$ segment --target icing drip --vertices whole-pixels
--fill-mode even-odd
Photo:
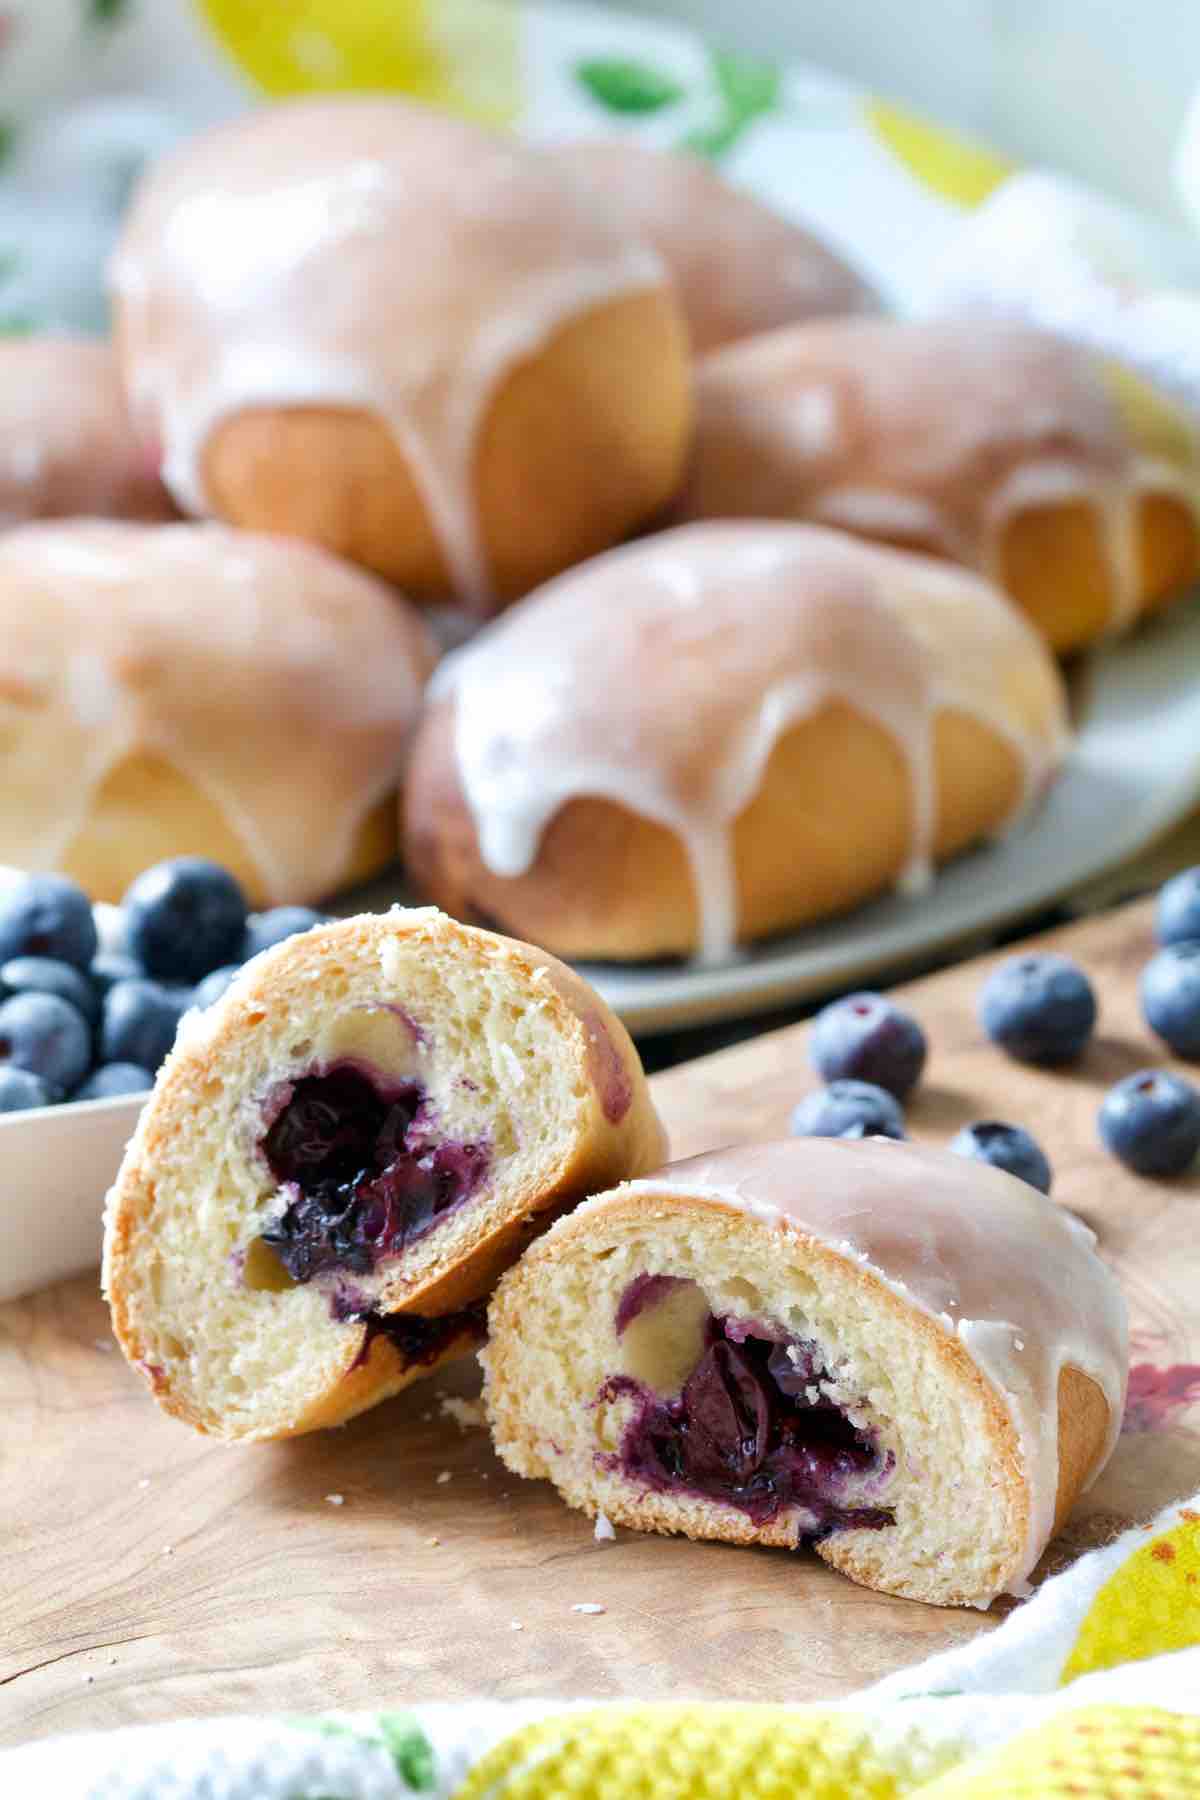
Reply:
[[[273,901],[331,892],[343,872],[354,838],[371,809],[397,785],[432,651],[419,619],[381,584],[302,544],[209,526],[171,525],[152,527],[89,521],[23,528],[0,539],[3,634],[0,656],[0,727],[6,739],[6,783],[0,802],[0,836],[8,860],[33,868],[55,867],[88,817],[95,792],[121,763],[138,752],[160,756],[209,798],[247,848]]]
[[[183,505],[196,512],[209,511],[203,472],[204,446],[219,423],[244,409],[314,405],[362,409],[380,418],[401,450],[424,500],[459,597],[479,613],[488,609],[489,587],[473,492],[475,447],[489,406],[509,373],[582,312],[663,282],[659,257],[581,201],[572,185],[525,147],[454,120],[391,100],[334,100],[273,107],[218,131],[166,164],[136,205],[111,273],[134,358],[136,410],[166,445],[166,478]]]
[[[730,954],[738,934],[732,826],[758,791],[773,749],[787,731],[832,701],[842,701],[890,735],[903,755],[911,790],[911,844],[900,885],[912,892],[929,879],[936,826],[932,731],[939,710],[955,709],[996,730],[1015,751],[1024,774],[1021,808],[1040,791],[1066,742],[1061,693],[1053,668],[1030,630],[991,588],[960,570],[873,547],[810,526],[737,524],[692,525],[611,553],[552,583],[439,667],[432,691],[456,696],[455,737],[459,772],[485,863],[497,875],[515,877],[530,870],[549,821],[574,796],[604,797],[677,833],[689,857],[699,912],[701,955],[712,960]]]
[[[766,1222],[790,1221],[841,1255],[866,1266],[896,1294],[931,1317],[961,1341],[1002,1400],[1016,1432],[1029,1491],[1028,1535],[1021,1563],[1010,1578],[1008,1591],[1020,1592],[1053,1531],[1058,1482],[1058,1384],[1063,1368],[1075,1368],[1096,1381],[1108,1404],[1108,1437],[1093,1480],[1116,1447],[1124,1405],[1128,1352],[1126,1308],[1119,1287],[1094,1251],[1095,1237],[1085,1226],[1024,1183],[996,1170],[914,1144],[885,1141],[798,1140],[743,1146],[677,1163],[663,1174],[625,1184],[621,1190],[676,1195],[732,1206]]]
[[[1182,501],[1200,525],[1200,470],[1193,456],[1189,471],[1144,451],[1125,419],[1096,356],[1043,333],[998,324],[847,321],[773,333],[706,359],[698,376],[699,446],[692,484],[680,515],[803,517],[946,555],[999,580],[1006,529],[1025,509],[1065,502],[1085,502],[1096,516],[1109,572],[1110,631],[1125,629],[1137,616],[1141,598],[1136,508],[1145,493],[1167,494]],[[814,431],[819,406],[825,428]]]

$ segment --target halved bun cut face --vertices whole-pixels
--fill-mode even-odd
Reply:
[[[865,1585],[937,1604],[987,1605],[999,1592],[1020,1592],[1052,1533],[1112,1450],[1123,1406],[1127,1351],[1124,1303],[1086,1228],[1014,1177],[938,1152],[883,1140],[794,1140],[696,1157],[592,1200],[553,1228],[501,1282],[489,1312],[486,1399],[498,1453],[517,1474],[551,1479],[569,1504],[639,1529],[791,1548],[810,1541],[825,1560]]]
[[[187,1016],[108,1199],[103,1276],[118,1339],[166,1409],[204,1431],[230,1438],[274,1438],[340,1422],[479,1340],[485,1299],[498,1275],[559,1210],[660,1160],[664,1141],[635,1052],[623,1028],[583,980],[536,950],[419,909],[321,925],[254,959],[209,1012]]]

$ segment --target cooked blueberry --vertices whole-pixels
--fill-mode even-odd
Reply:
[[[989,1038],[1019,1060],[1044,1065],[1068,1063],[1080,1055],[1094,1028],[1098,1011],[1093,990],[1085,972],[1072,960],[1057,953],[1026,953],[1006,960],[995,969],[984,984],[980,1002],[980,1019]]]
[[[101,999],[117,981],[143,979],[146,973],[139,962],[125,952],[113,951],[103,951],[93,958],[88,971],[89,976]]]
[[[72,1099],[81,1101],[128,1095],[148,1091],[153,1085],[153,1076],[148,1070],[131,1062],[116,1061],[105,1064],[93,1071],[73,1095]]]
[[[90,900],[74,882],[55,874],[30,875],[0,897],[0,963],[21,956],[51,957],[84,969],[96,953],[97,933]]]
[[[1150,1027],[1176,1053],[1185,1057],[1200,1057],[1200,942],[1199,938],[1171,943],[1160,950],[1145,967],[1141,979],[1141,1000],[1145,1018]]]
[[[999,1121],[980,1121],[961,1128],[951,1142],[948,1149],[962,1157],[987,1163],[1019,1178],[1045,1194],[1051,1192],[1052,1172],[1048,1159],[1034,1138],[1022,1127]]]
[[[927,1049],[925,1034],[915,1018],[878,993],[855,993],[824,1008],[815,1019],[810,1040],[811,1061],[825,1082],[853,1079],[875,1084],[903,1100],[916,1085],[926,1061]]]
[[[1164,945],[1190,940],[1200,939],[1200,865],[1182,872],[1170,879],[1162,888],[1158,898],[1156,924],[1159,941]]]
[[[51,1105],[57,1096],[41,1077],[24,1069],[9,1065],[0,1067],[0,1113],[21,1111]]]
[[[1116,1084],[1105,1097],[1099,1112],[1099,1132],[1105,1146],[1124,1163],[1142,1175],[1172,1176],[1182,1173],[1193,1163],[1200,1148],[1200,1090],[1184,1079],[1166,1070],[1148,1069],[1134,1073]]]
[[[0,996],[8,997],[17,993],[35,991],[55,994],[77,1008],[93,1028],[98,1024],[100,1013],[100,998],[92,982],[75,966],[57,959],[29,956],[10,959],[0,967]]]
[[[247,923],[241,954],[246,960],[298,933],[304,932],[325,921],[325,916],[311,908],[300,906],[281,906],[251,916]]]
[[[221,998],[240,971],[240,964],[231,964],[213,971],[197,984],[190,998],[190,1004],[203,1011]]]
[[[797,1136],[840,1137],[859,1138],[877,1135],[902,1140],[906,1135],[902,1110],[894,1096],[879,1086],[856,1080],[841,1080],[807,1094],[793,1110],[790,1125],[791,1134]]]
[[[100,1060],[105,1063],[132,1062],[154,1075],[173,1044],[179,1019],[184,1009],[179,997],[157,982],[145,978],[117,982],[105,996],[99,1042]]]
[[[179,857],[156,865],[140,874],[125,895],[124,908],[129,950],[152,978],[194,983],[215,969],[240,959],[246,924],[246,902],[235,877],[214,862],[198,857]]]
[[[86,1020],[77,1008],[56,994],[29,992],[18,994],[0,1004],[0,1064],[11,1065],[40,1077],[57,1097],[75,1087],[87,1072],[91,1062],[91,1036]]]

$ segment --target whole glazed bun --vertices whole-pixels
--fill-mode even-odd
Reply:
[[[535,151],[466,123],[393,99],[345,96],[275,105],[215,129],[157,165],[138,195],[114,260],[115,315],[128,386],[141,428],[162,438],[167,482],[185,510],[308,539],[394,580],[419,601],[455,600],[484,615],[563,568],[617,541],[669,501],[681,477],[691,412],[685,329],[660,259]]]
[[[397,837],[395,797],[434,651],[423,618],[380,583],[311,546],[208,524],[146,525],[90,520],[26,526],[0,536],[0,862],[69,874],[96,899],[118,901],[136,873],[170,854],[203,854],[230,868],[256,905],[313,900],[375,871],[394,858]]]
[[[178,515],[161,479],[156,445],[141,443],[133,432],[112,347],[100,340],[51,335],[0,338],[0,529],[39,519],[86,515],[161,522]]]
[[[554,147],[545,152],[607,206],[613,216],[659,251],[675,285],[695,354],[701,354],[746,337],[805,320],[879,311],[879,299],[869,285],[822,240],[731,183],[699,157],[660,150],[627,140],[583,140]]]
[[[1064,696],[1057,668],[1029,624],[988,584],[964,570],[815,527],[741,522],[687,526],[619,549],[556,580],[440,666],[415,746],[406,795],[408,865],[428,894],[458,916],[487,918],[568,956],[631,959],[700,952],[711,960],[743,943],[830,915],[894,885],[921,886],[934,863],[1001,829],[1043,790],[1066,746]]]
[[[734,346],[703,361],[697,373],[698,426],[689,479],[676,515],[682,519],[749,517],[810,520],[962,562],[986,574],[1014,598],[1057,652],[1069,652],[1129,626],[1183,590],[1200,572],[1200,456],[1179,434],[1162,431],[1166,410],[1131,375],[1084,349],[1024,326],[962,321],[930,323],[850,320],[789,329]]]
[[[211,1435],[240,1440],[281,1437],[340,1423],[480,1341],[485,1295],[533,1237],[581,1196],[656,1165],[666,1144],[635,1049],[620,1022],[580,977],[532,947],[459,925],[430,909],[395,910],[314,927],[250,961],[215,1007],[186,1016],[107,1200],[103,1280],[118,1340],[166,1410]]]
[[[810,1541],[825,1560],[861,1584],[938,1605],[988,1605],[999,1592],[1022,1593],[1045,1546],[1113,1452],[1124,1408],[1129,1338],[1123,1297],[1086,1227],[1015,1176],[935,1149],[885,1140],[795,1139],[730,1148],[674,1164],[594,1198],[554,1226],[501,1281],[489,1311],[485,1398],[497,1451],[514,1473],[552,1480],[569,1504],[637,1529],[789,1548]]]

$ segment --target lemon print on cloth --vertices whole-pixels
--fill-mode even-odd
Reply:
[[[980,205],[1016,168],[1015,164],[915,115],[884,101],[872,99],[863,104],[863,119],[871,132],[930,192],[966,208]]]
[[[1186,1512],[1178,1525],[1156,1536],[1127,1557],[1098,1592],[1084,1618],[1059,1680],[1064,1684],[1089,1672],[1200,1644],[1200,1513]]]
[[[1194,1800],[1200,1792],[1200,1720],[1149,1707],[1096,1706],[1067,1711],[1043,1726],[1020,1735],[998,1751],[967,1760],[955,1772],[921,1790],[920,1800]]]
[[[1198,462],[1196,425],[1183,407],[1174,403],[1171,398],[1124,364],[1106,360],[1101,366],[1106,387],[1129,434],[1142,451],[1180,470],[1195,471]]]
[[[241,68],[269,95],[278,97],[317,91],[385,91],[402,93],[496,126],[510,123],[521,110],[520,10],[506,0],[271,0],[200,0],[203,12],[224,46]]]
[[[915,1736],[877,1748],[869,1721],[848,1713],[759,1705],[659,1705],[648,1708],[618,1707],[560,1715],[517,1730],[489,1751],[454,1794],[453,1800],[615,1800],[797,1800],[895,1800],[914,1793],[961,1754],[950,1747],[930,1748]]]

